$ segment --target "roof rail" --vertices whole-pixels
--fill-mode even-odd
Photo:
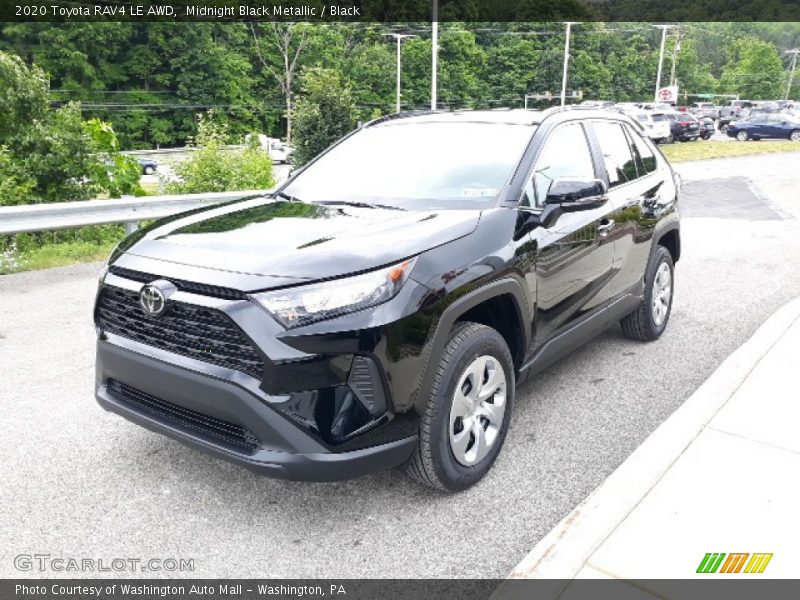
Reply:
[[[382,116],[367,122],[361,127],[365,128],[389,121],[399,119],[438,113],[451,112],[447,111],[426,109],[427,110],[419,110],[403,111]]]

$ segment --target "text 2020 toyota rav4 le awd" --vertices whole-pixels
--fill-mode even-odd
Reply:
[[[460,490],[478,481],[494,463],[509,428],[517,384],[618,321],[627,337],[652,341],[662,335],[670,315],[675,264],[680,254],[678,180],[661,154],[627,117],[590,109],[542,111],[504,111],[417,114],[377,120],[350,134],[299,171],[273,194],[184,213],[158,222],[129,236],[112,255],[99,287],[95,311],[98,334],[96,396],[102,406],[144,426],[268,475],[305,480],[336,480],[401,465],[416,480],[441,489]]]

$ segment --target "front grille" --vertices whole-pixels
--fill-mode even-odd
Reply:
[[[246,293],[233,289],[177,279],[168,278],[171,283],[175,285],[178,290],[217,298],[234,300],[241,299],[246,299]],[[161,276],[142,272],[115,266],[111,266],[108,272],[123,278],[143,283],[150,283],[159,279],[165,279]]]
[[[100,293],[95,314],[96,325],[101,329],[148,345],[210,363],[236,370],[258,378],[263,375],[264,363],[251,341],[227,315],[215,309],[169,300],[166,312],[158,317],[150,317],[145,314],[139,303],[138,293],[113,286],[105,286]]]
[[[203,414],[155,397],[116,380],[108,381],[107,391],[113,398],[133,411],[213,443],[224,446],[236,451],[251,454],[258,450],[258,440],[250,431],[236,424]]]

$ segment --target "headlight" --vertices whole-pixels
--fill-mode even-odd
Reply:
[[[288,328],[296,327],[320,320],[337,316],[380,304],[394,297],[408,278],[417,258],[413,258],[394,265],[359,275],[308,285],[250,295],[250,298],[261,306],[283,325]]]

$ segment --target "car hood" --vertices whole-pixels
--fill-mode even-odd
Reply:
[[[191,267],[190,272],[215,270],[258,277],[245,279],[248,287],[266,288],[289,284],[293,280],[313,280],[330,278],[380,267],[412,256],[467,235],[476,229],[481,213],[477,210],[442,210],[412,211],[279,201],[269,198],[259,198],[185,213],[171,217],[133,235],[122,246],[126,256],[144,259],[151,264],[160,261]],[[118,263],[127,266],[136,262],[123,260]]]

